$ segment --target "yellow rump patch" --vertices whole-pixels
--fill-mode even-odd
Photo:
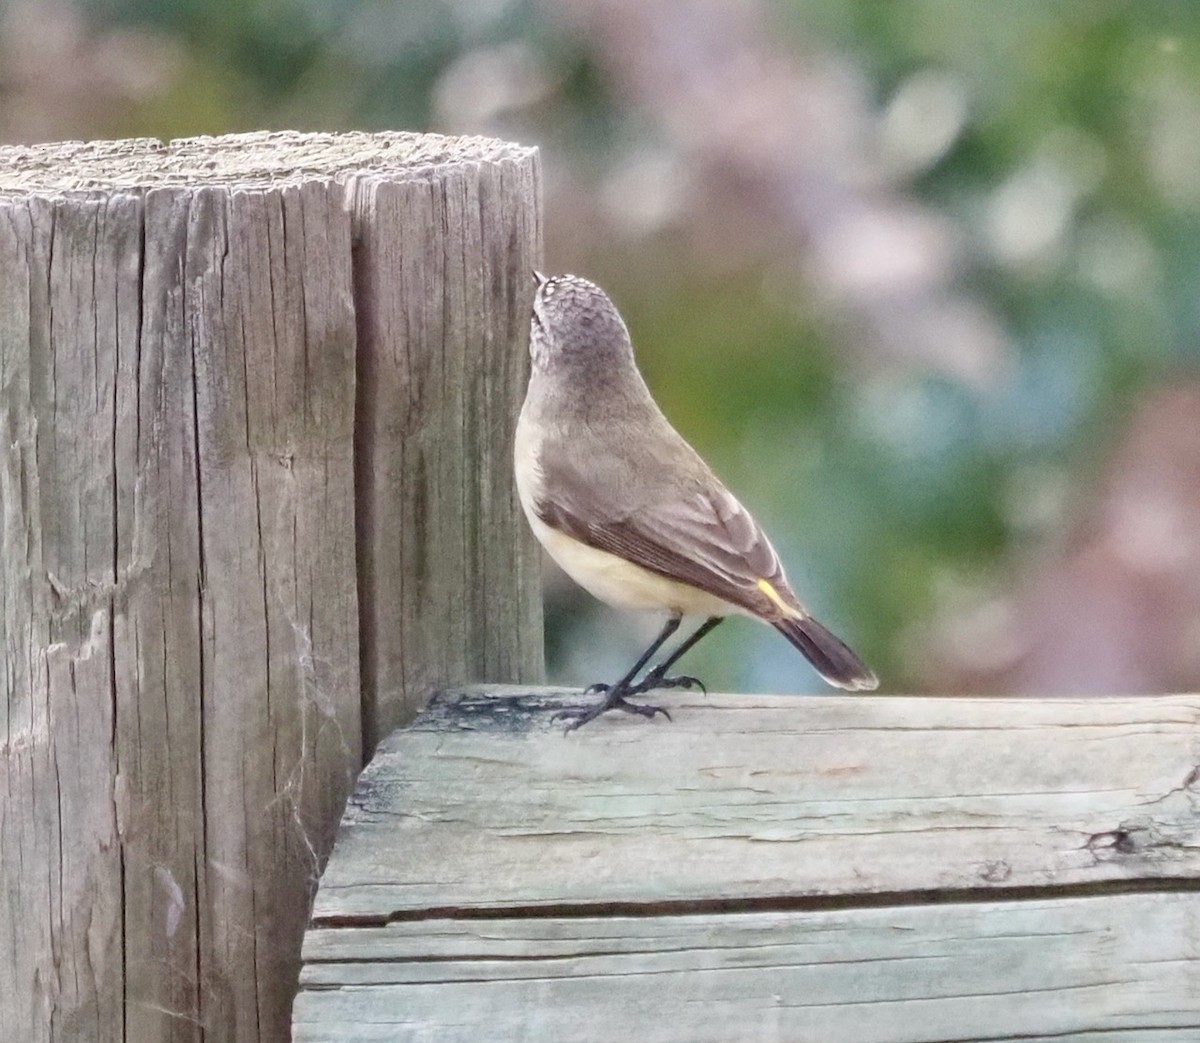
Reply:
[[[759,579],[756,584],[759,590],[772,601],[779,610],[790,616],[795,616],[800,614],[796,609],[786,603],[772,584],[767,579]]]

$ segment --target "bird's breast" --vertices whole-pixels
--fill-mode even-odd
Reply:
[[[590,546],[561,531],[554,529],[527,509],[527,515],[534,534],[550,556],[569,577],[599,600],[617,608],[647,611],[660,611],[689,616],[724,616],[732,613],[747,614],[744,609],[691,585],[661,575],[611,553]]]

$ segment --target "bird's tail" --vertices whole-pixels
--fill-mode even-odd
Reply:
[[[822,677],[831,684],[850,691],[874,690],[878,684],[876,676],[849,647],[827,628],[809,616],[793,616],[771,622],[796,648],[801,651]]]

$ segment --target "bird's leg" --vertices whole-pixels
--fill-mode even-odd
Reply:
[[[626,694],[632,690],[633,680],[663,644],[673,635],[680,625],[681,617],[673,614],[667,621],[658,635],[623,678],[612,685],[597,682],[586,689],[585,694],[620,692]]]
[[[664,708],[650,705],[638,705],[627,702],[624,696],[643,690],[633,685],[634,679],[652,657],[680,626],[681,616],[673,615],[666,622],[662,630],[625,676],[612,685],[601,683],[590,686],[584,694],[605,693],[605,699],[596,706],[589,708],[566,708],[555,713],[551,721],[562,719],[568,720],[567,732],[577,729],[610,709],[618,709],[648,717],[652,717],[660,713],[670,719],[670,715]]]
[[[698,688],[707,694],[707,689],[699,679],[687,675],[667,676],[666,671],[706,635],[714,629],[725,618],[720,616],[710,617],[679,645],[669,657],[649,671],[642,681],[630,689],[630,694],[642,694],[656,689],[685,688]]]

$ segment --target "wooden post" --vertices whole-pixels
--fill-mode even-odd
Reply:
[[[515,514],[505,463],[525,368],[524,321],[539,241],[536,153],[490,140],[408,135],[256,135],[172,142],[137,141],[0,149],[0,675],[5,696],[0,741],[0,1024],[14,1041],[286,1040],[308,905],[368,739],[418,705],[433,685],[473,677],[537,678],[541,668],[534,551]]]
[[[917,1043],[933,1040],[1193,1040],[1200,1027],[1200,696],[1049,700],[665,694],[675,720],[644,721],[615,713],[565,737],[550,715],[579,692],[497,688],[446,693],[410,728],[387,737],[356,787],[314,907],[294,1025],[296,1043],[379,1043],[401,1039],[464,1043],[485,1039],[572,1043],[596,1040]]]
[[[540,243],[538,168],[526,149],[491,161],[449,164],[435,179],[360,176],[354,202],[360,230],[355,253],[361,362],[358,404],[359,538],[365,733],[368,750],[397,725],[409,720],[446,678],[539,677],[542,667],[540,558],[513,493],[510,440],[524,390],[532,275]],[[430,555],[430,546],[451,549]]]

